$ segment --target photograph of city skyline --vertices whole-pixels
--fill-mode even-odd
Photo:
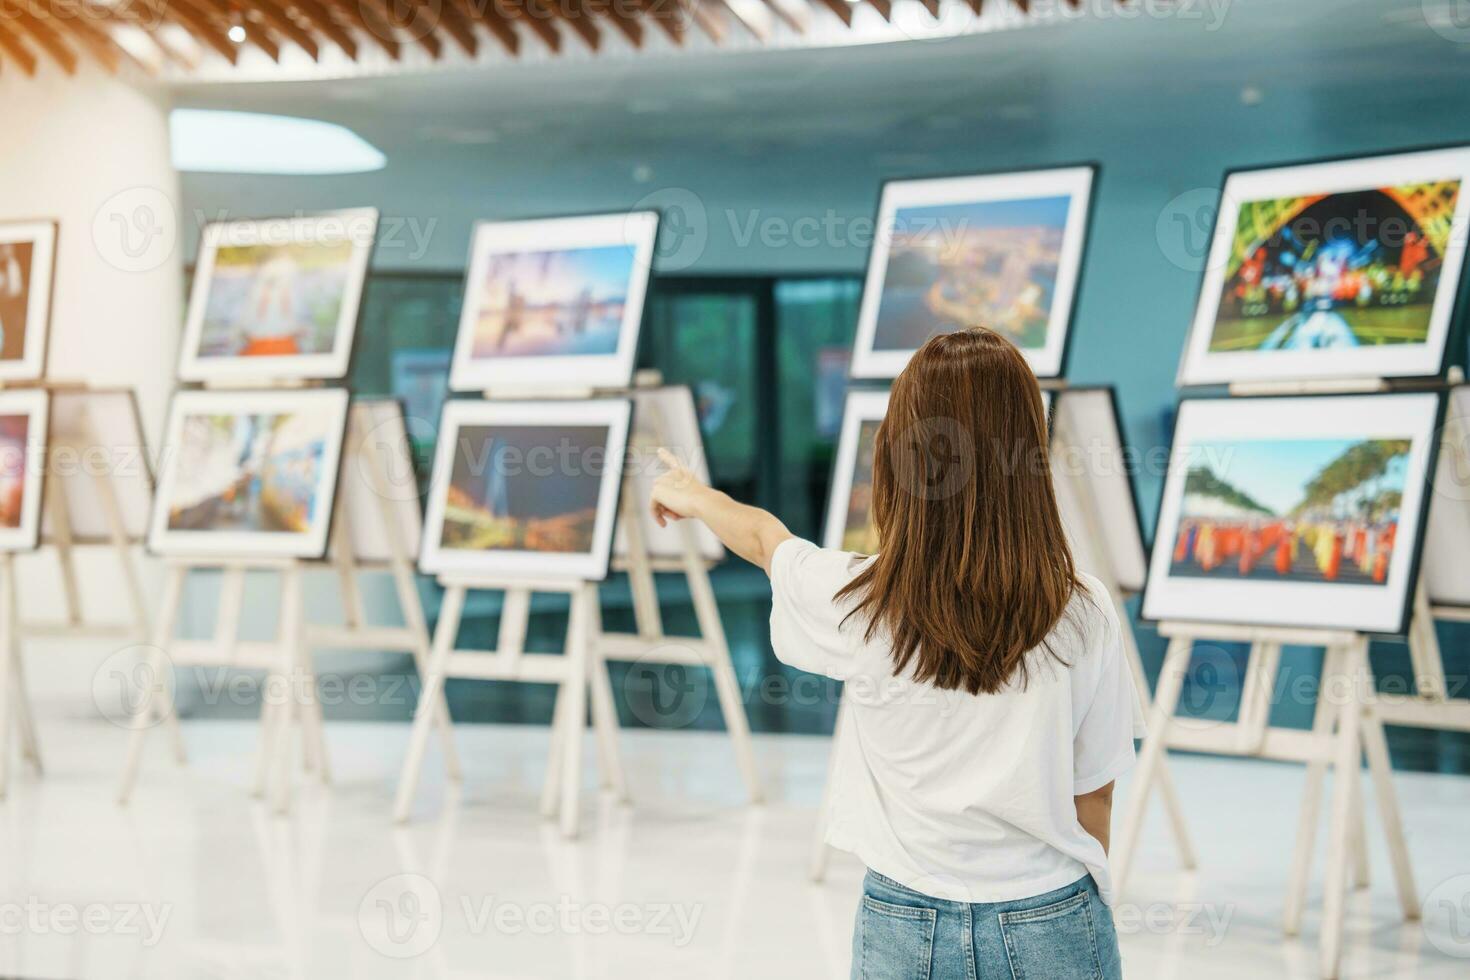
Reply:
[[[873,346],[875,350],[914,350],[935,334],[979,324],[1001,331],[1021,349],[1039,349],[1045,345],[1071,197],[1063,195],[1017,200],[971,202],[899,208],[895,213],[876,317]]]

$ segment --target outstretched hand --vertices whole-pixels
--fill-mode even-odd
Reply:
[[[667,449],[659,448],[658,457],[667,470],[654,481],[650,500],[652,515],[660,527],[665,527],[671,521],[677,521],[695,515],[698,497],[709,489]]]

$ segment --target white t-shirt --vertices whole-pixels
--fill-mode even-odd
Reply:
[[[1112,600],[1097,579],[1082,575],[1088,593],[1077,592],[1049,639],[1062,664],[1039,648],[1029,655],[1029,679],[1024,689],[1014,680],[996,695],[948,691],[894,673],[891,649],[881,633],[866,643],[862,616],[842,623],[853,601],[832,598],[870,560],[794,538],[780,544],[773,557],[771,635],[775,653],[785,664],[845,681],[843,717],[833,759],[826,838],[830,845],[856,854],[869,868],[925,895],[970,903],[1005,902],[1047,893],[1092,873],[1105,902],[1112,902],[1105,852],[1078,822],[1073,798],[1104,786],[1133,766],[1135,740],[1144,734],[1144,717],[1121,645],[1121,632]]]

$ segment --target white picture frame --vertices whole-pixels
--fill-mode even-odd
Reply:
[[[0,419],[25,417],[24,435],[14,440],[8,438],[0,439],[0,483],[9,484],[4,491],[8,497],[14,491],[13,468],[18,465],[23,468],[19,478],[20,504],[15,513],[13,526],[4,511],[10,508],[8,502],[0,513],[6,519],[0,522],[0,552],[12,553],[36,550],[39,542],[49,439],[49,399],[47,390],[37,388],[0,391]]]
[[[576,401],[508,401],[454,400],[445,403],[428,491],[419,569],[427,574],[491,578],[523,576],[597,581],[606,577],[609,566],[633,404],[627,399],[593,399]],[[546,485],[538,489],[533,481],[567,476],[580,481],[578,499],[594,511],[587,548],[568,551],[537,550],[524,548],[462,548],[444,544],[449,491],[455,469],[462,458],[476,480],[496,469],[508,500],[513,484],[521,500],[547,499]],[[519,443],[507,443],[507,456],[494,463],[482,434],[465,429],[510,430]],[[600,439],[585,446],[571,446],[564,440],[567,429],[601,429]]]
[[[683,384],[633,390],[633,426],[629,437],[628,458],[629,487],[639,503],[634,509],[639,520],[644,543],[651,557],[676,558],[683,555],[683,531],[677,523],[659,527],[645,503],[649,498],[654,480],[665,471],[658,459],[657,448],[668,448],[702,483],[709,484],[710,476],[692,390]],[[692,526],[701,557],[710,562],[722,561],[726,555],[723,544],[703,523],[695,521]],[[626,528],[620,524],[614,538],[614,556],[627,556]],[[650,427],[656,418],[662,423],[664,439],[658,439]]]
[[[474,230],[468,266],[465,295],[450,371],[450,389],[457,391],[485,391],[499,388],[514,391],[563,390],[569,388],[618,389],[630,386],[659,225],[658,212],[640,212],[477,223]],[[591,353],[549,354],[531,353],[477,355],[475,350],[493,262],[530,255],[581,254],[581,261],[589,262],[592,253],[609,249],[627,249],[627,255],[617,255],[608,280],[624,285],[614,350]]]
[[[885,389],[854,389],[848,391],[845,401],[822,535],[822,548],[854,551],[846,545],[852,493],[857,482],[859,457],[865,426],[875,426],[885,418],[891,393]],[[1052,404],[1051,392],[1043,390],[1041,394],[1043,413],[1049,417]],[[870,471],[866,481],[872,481]]]
[[[1470,564],[1466,561],[1470,552],[1470,385],[1458,385],[1450,390],[1444,431],[1445,437],[1436,466],[1433,501],[1430,509],[1424,543],[1422,572],[1430,602],[1435,606],[1453,606],[1470,608]]]
[[[964,223],[975,220],[964,213],[965,208],[990,207],[997,213],[993,220],[1035,220],[1043,213],[1054,217],[1053,199],[1066,198],[1065,216],[1060,223],[1060,242],[1056,244],[1056,271],[1042,345],[1018,345],[1036,375],[1046,379],[1063,374],[1069,332],[1085,248],[1096,167],[1089,165],[1020,172],[884,182],[881,192],[873,243],[870,251],[855,335],[851,374],[856,379],[896,378],[924,338],[914,337],[916,344],[891,344],[878,337],[885,299],[897,302],[885,289],[895,238],[902,234],[920,235],[939,241],[959,234]],[[980,324],[1004,331],[1004,325],[978,316],[976,322],[953,326],[952,330]],[[934,209],[954,208],[955,220],[933,214]],[[904,220],[901,213],[918,209],[929,212]],[[1031,201],[1032,212],[1019,211]],[[1037,247],[1050,248],[1050,242],[1042,241]]]
[[[1470,147],[1456,147],[1229,172],[1226,176],[1192,325],[1181,358],[1177,379],[1179,386],[1286,381],[1428,377],[1441,375],[1461,282],[1467,221],[1470,217]],[[1221,311],[1234,242],[1243,204],[1308,196],[1344,194],[1459,180],[1459,187],[1440,268],[1423,343],[1210,351]],[[1342,304],[1316,311],[1310,295],[1297,299],[1296,312],[1271,311],[1271,317],[1283,317],[1278,332],[1299,316],[1307,329],[1302,344],[1330,342],[1333,336],[1357,336],[1348,320],[1335,310],[1348,307],[1348,300],[1322,296],[1315,304]],[[1396,226],[1385,221],[1374,223],[1387,237]],[[1371,284],[1360,288],[1357,295],[1372,297]],[[1408,232],[1398,230],[1395,241]],[[1321,341],[1309,339],[1319,332]]]
[[[194,390],[176,392],[170,407],[147,543],[148,551],[161,556],[260,557],[318,560],[324,556],[332,520],[347,418],[349,392],[338,388],[246,392]],[[186,423],[201,416],[242,417],[292,415],[293,437],[307,436],[312,453],[319,453],[310,482],[302,487],[309,495],[306,527],[296,530],[194,528],[170,527],[174,510],[229,507],[241,482],[250,483],[249,473],[239,460],[268,447],[268,443],[239,443],[239,430],[224,438],[214,438],[197,422],[189,425],[190,442],[185,443]]]
[[[1130,463],[1118,410],[1115,390],[1111,386],[1067,388],[1057,392],[1050,436],[1054,483],[1063,522],[1078,566],[1103,577],[1125,592],[1142,593],[1146,580],[1149,560]],[[1072,475],[1081,472],[1098,514],[1098,540],[1084,530],[1089,528]],[[1071,433],[1064,443],[1061,432]]]
[[[823,548],[844,550],[844,539],[847,534],[851,495],[856,481],[859,448],[864,425],[880,423],[886,414],[889,398],[888,390],[854,390],[847,392],[839,434],[822,541]]]
[[[373,208],[357,208],[306,216],[223,221],[206,224],[201,239],[181,346],[178,373],[181,381],[224,383],[257,383],[263,380],[337,380],[348,374],[364,283],[375,240],[379,212]],[[211,297],[217,285],[216,266],[221,249],[261,246],[281,248],[288,246],[346,246],[350,249],[342,269],[336,320],[330,349],[305,353],[238,353],[207,354],[201,353]],[[261,317],[246,316],[248,329],[260,329]]]
[[[422,545],[422,501],[402,402],[395,398],[365,398],[352,400],[340,484],[341,503],[351,532],[351,552],[359,561],[383,563],[398,557],[385,527],[380,490],[386,494],[406,560],[414,563]],[[364,448],[369,439],[375,452],[369,455]],[[375,460],[381,468],[374,473]]]
[[[1437,392],[1293,397],[1186,399],[1180,403],[1143,603],[1143,618],[1153,621],[1187,621],[1400,634],[1407,628],[1412,592],[1419,569],[1427,476],[1436,455],[1441,398]],[[1219,563],[1222,575],[1175,572],[1186,480],[1192,467],[1207,468],[1223,482],[1253,497],[1297,498],[1307,478],[1278,466],[1260,466],[1257,446],[1275,444],[1276,459],[1291,458],[1303,473],[1326,463],[1352,442],[1409,439],[1410,447],[1404,458],[1394,542],[1383,568],[1383,582],[1287,580],[1274,576],[1266,554],[1255,565],[1261,574],[1254,578],[1229,569],[1230,557]],[[1321,563],[1310,542],[1299,541],[1290,563]],[[1304,455],[1312,441],[1331,448]],[[1227,514],[1220,521],[1240,520]]]
[[[51,395],[48,479],[61,481],[61,499],[66,505],[71,541],[81,544],[110,543],[113,530],[99,497],[98,474],[111,481],[126,538],[134,542],[143,540],[149,528],[155,481],[135,390],[129,387],[54,390]],[[42,540],[53,539],[53,518],[49,511],[43,514]],[[77,447],[75,452],[63,445]]]
[[[0,222],[0,382],[33,381],[44,377],[54,286],[58,223],[53,220]],[[5,313],[8,306],[22,312],[23,324],[7,323]],[[29,246],[27,261],[22,262],[14,250]]]

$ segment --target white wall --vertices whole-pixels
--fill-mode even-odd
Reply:
[[[47,65],[32,79],[8,69],[0,78],[0,104],[5,106],[6,138],[0,157],[0,219],[53,218],[60,223],[48,364],[49,379],[132,385],[137,389],[150,443],[156,445],[171,390],[182,303],[181,263],[177,243],[179,183],[170,161],[165,96],[133,87],[86,68],[69,78]],[[91,678],[96,667],[117,645],[104,642],[30,643],[25,654],[31,689],[38,700],[56,700],[82,713],[92,711]],[[20,565],[21,607],[31,618],[60,615],[59,586],[52,554],[25,557]],[[124,608],[109,555],[86,555],[81,586],[99,618],[123,615]]]

